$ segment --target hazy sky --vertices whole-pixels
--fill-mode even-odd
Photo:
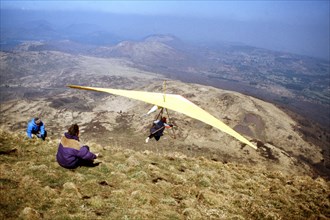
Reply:
[[[173,26],[173,34],[189,37],[198,36],[209,40],[218,38],[219,40],[240,42],[262,47],[321,57],[329,59],[329,23],[330,17],[329,13],[330,9],[329,0],[299,1],[292,0],[284,1],[167,1],[59,1],[13,1],[1,0],[1,9],[9,9],[11,8],[29,10],[48,10],[77,11],[81,10],[90,11],[98,11],[115,13],[120,14],[134,14],[150,16],[162,16],[162,23],[155,20],[153,25],[158,27],[152,27],[158,31],[171,32],[170,26]],[[175,17],[180,17],[186,20],[191,19],[192,25],[185,23],[181,20],[177,22],[164,21],[164,16]],[[209,36],[204,35],[207,31]],[[141,29],[146,29],[146,27],[141,27]]]
[[[297,1],[290,0],[284,1],[196,1],[122,1],[107,1],[105,0],[99,1],[29,1],[1,0],[1,8],[39,9],[50,10],[91,10],[118,13],[152,15],[174,15],[185,16],[208,17],[225,17],[233,19],[252,20],[260,19],[271,20],[279,20],[296,23],[303,21],[321,22],[325,19],[329,19],[329,0]]]
[[[229,17],[235,19],[251,19],[284,20],[296,22],[310,20],[314,22],[319,22],[329,17],[329,0],[299,1],[288,0],[286,1],[213,1],[104,1],[29,1],[1,0],[1,8],[41,9],[46,10],[91,10],[118,13],[132,14],[157,15],[175,15],[186,16],[209,17]]]

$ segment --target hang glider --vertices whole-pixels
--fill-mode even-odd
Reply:
[[[210,114],[190,101],[180,95],[172,94],[157,93],[142,91],[125,90],[104,88],[90,87],[81,86],[75,85],[68,85],[69,88],[94,91],[103,92],[126,97],[138,100],[165,108],[173,110],[184,114],[190,117],[194,118],[212,126],[232,136],[238,140],[242,142],[255,149],[257,149],[257,147],[249,141],[234,130]]]

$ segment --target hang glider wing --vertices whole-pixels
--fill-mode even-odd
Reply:
[[[103,88],[92,87],[88,87],[73,85],[69,85],[68,87],[76,89],[88,90],[95,91],[104,92],[112,94],[126,97],[138,100],[172,110],[182,113],[190,117],[194,118],[212,126],[217,128],[226,133],[232,136],[242,142],[255,149],[257,149],[257,147],[245,138],[228,126],[210,114],[193,103],[186,99],[180,95],[170,94],[156,93],[141,91],[124,90]]]

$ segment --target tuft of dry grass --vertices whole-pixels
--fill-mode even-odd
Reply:
[[[259,165],[249,166],[233,163],[224,164],[201,157],[189,157],[181,153],[154,153],[149,151],[139,152],[129,150],[116,146],[100,146],[93,143],[90,147],[92,151],[101,153],[103,157],[97,160],[102,164],[93,168],[81,167],[74,170],[67,170],[59,166],[55,159],[57,147],[57,141],[49,140],[44,142],[36,139],[30,140],[21,135],[10,133],[0,130],[0,169],[1,173],[0,184],[1,189],[0,200],[0,219],[156,219],[326,219],[330,218],[330,187],[329,182],[321,178],[313,179],[308,176],[288,176],[280,172],[272,172]]]

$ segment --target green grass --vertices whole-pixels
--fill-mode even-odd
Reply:
[[[280,172],[272,172],[263,167],[257,166],[249,166],[231,163],[224,164],[206,159],[202,157],[194,158],[176,152],[162,154],[158,154],[147,151],[143,153],[111,146],[104,147],[95,144],[90,146],[92,151],[100,153],[104,156],[98,160],[103,163],[94,168],[80,167],[73,171],[64,169],[57,164],[55,157],[58,142],[50,140],[44,142],[39,140],[29,140],[20,135],[0,131],[0,151],[9,153],[0,155],[0,168],[1,173],[0,184],[1,191],[0,200],[0,219],[318,219],[330,219],[330,183],[322,178],[313,179],[308,176],[287,176]],[[13,149],[17,151],[8,152]]]

